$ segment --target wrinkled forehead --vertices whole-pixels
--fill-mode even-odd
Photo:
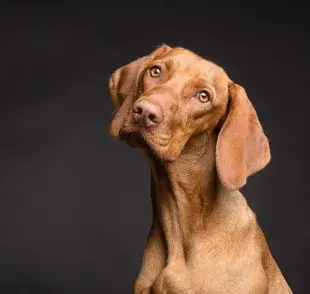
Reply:
[[[188,50],[181,48],[177,48],[172,50],[157,60],[165,64],[165,66],[169,71],[179,75],[186,74],[186,76],[193,78],[202,78],[209,83],[213,83],[215,78],[220,75],[225,74],[223,70],[217,65],[209,61],[204,59],[198,55]]]

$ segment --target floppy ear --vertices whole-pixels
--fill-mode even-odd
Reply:
[[[111,76],[109,80],[109,91],[115,108],[120,108],[112,121],[110,128],[110,132],[113,137],[117,137],[123,120],[129,111],[132,105],[136,99],[136,95],[138,80],[140,74],[145,66],[146,65],[156,58],[172,50],[172,48],[166,45],[164,45],[154,50],[149,56],[142,57],[116,70]]]
[[[233,83],[229,85],[229,111],[226,119],[219,133],[216,148],[216,166],[220,182],[227,190],[238,190],[246,184],[247,177],[262,169],[267,165],[271,158],[269,144],[268,140],[264,133],[256,112],[252,104],[248,98],[246,92],[241,86]]]

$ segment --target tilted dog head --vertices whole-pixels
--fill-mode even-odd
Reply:
[[[219,179],[223,186],[230,190],[238,189],[245,185],[248,176],[262,169],[270,160],[269,144],[257,116],[256,112],[245,91],[241,86],[232,82],[223,69],[211,62],[184,48],[173,48],[165,45],[156,49],[152,53],[118,69],[111,76],[109,82],[109,88],[115,107],[119,109],[112,121],[110,128],[111,135],[128,142],[130,146],[151,149],[154,154],[163,160],[171,162],[177,159],[191,137],[199,133],[208,132],[217,132],[218,136],[216,148],[216,163]]]

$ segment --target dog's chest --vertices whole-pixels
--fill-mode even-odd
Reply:
[[[159,275],[155,281],[151,289],[153,294],[171,293],[186,294],[221,294],[236,293],[240,294],[257,293],[268,293],[268,287],[265,276],[260,273],[253,276],[247,275],[240,276],[236,275],[235,279],[232,279],[233,276],[229,277],[221,276],[223,277],[218,276],[213,273],[205,273],[204,278],[175,273],[168,273],[166,272]]]
[[[239,267],[236,259],[234,264],[228,264],[224,262],[216,263],[215,260],[211,262],[206,259],[205,265],[201,266],[200,264],[182,265],[180,263],[172,264],[168,264],[157,277],[152,287],[152,293],[155,294],[169,293],[188,294],[203,294],[207,293],[214,294],[226,293],[224,294],[235,293],[241,294],[256,293],[267,293],[268,289],[266,277],[263,269],[259,263],[249,263]]]

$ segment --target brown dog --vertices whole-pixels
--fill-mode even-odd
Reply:
[[[151,164],[152,178],[153,221],[144,253],[141,271],[135,283],[135,293],[234,293],[238,294],[247,293],[292,293],[270,252],[264,236],[256,220],[255,215],[238,189],[245,185],[247,177],[265,167],[270,159],[269,144],[256,113],[243,88],[232,82],[222,68],[185,49],[162,46],[150,54],[116,70],[111,77],[109,83],[111,96],[118,111],[111,124],[110,130],[113,137],[118,137],[133,146],[141,147],[147,154]]]

